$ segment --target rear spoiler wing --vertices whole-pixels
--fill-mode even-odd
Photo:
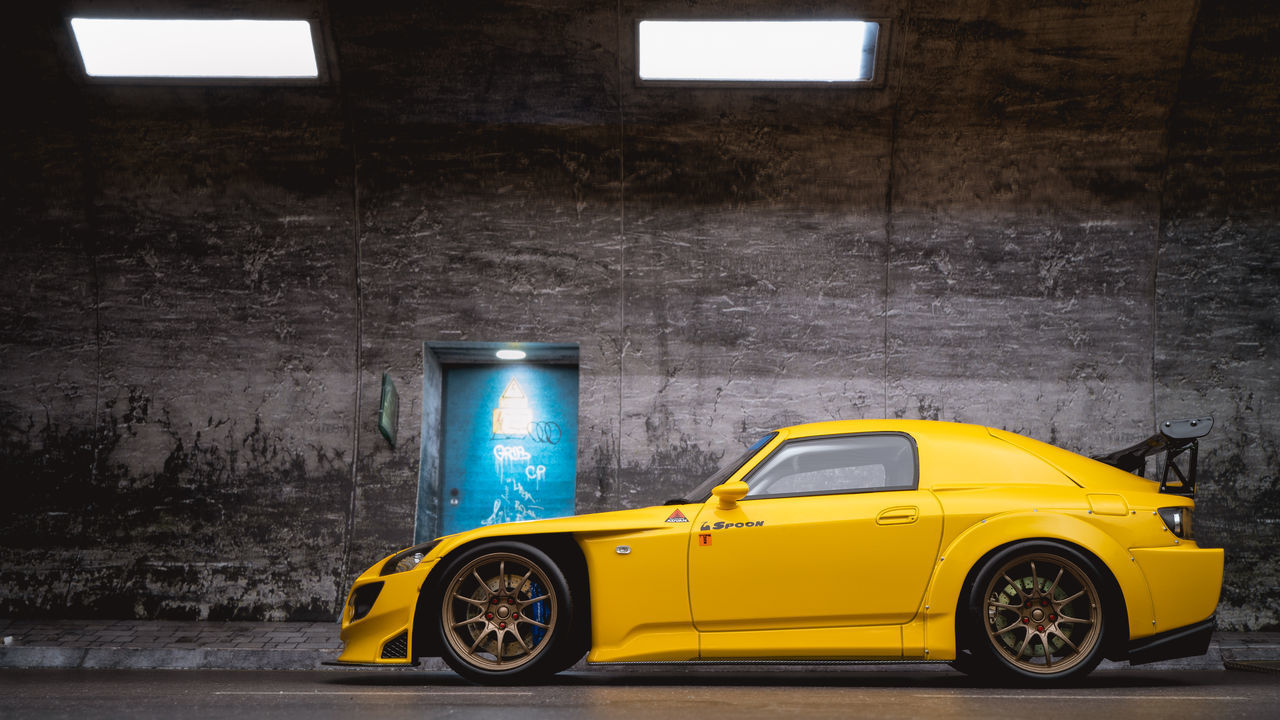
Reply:
[[[1213,425],[1213,417],[1203,417],[1177,420],[1168,420],[1161,423],[1158,432],[1138,444],[1104,455],[1092,458],[1127,472],[1145,476],[1146,458],[1164,452],[1163,468],[1160,474],[1160,492],[1190,496],[1195,495],[1198,453],[1198,439],[1208,434]],[[1175,461],[1184,453],[1188,455],[1185,472]]]

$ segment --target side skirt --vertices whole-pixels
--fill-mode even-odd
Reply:
[[[899,659],[877,660],[873,659],[851,660],[842,659],[820,660],[805,660],[781,658],[777,659],[713,659],[696,659],[685,661],[654,661],[588,662],[590,667],[631,666],[670,666],[679,667],[712,665],[723,666],[743,665],[774,666],[791,666],[884,665],[947,665],[950,661],[943,660],[905,660]]]

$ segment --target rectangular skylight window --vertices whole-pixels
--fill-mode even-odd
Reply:
[[[876,47],[879,31],[879,23],[850,20],[802,21],[712,21],[644,20],[638,24],[639,79],[646,81],[850,83],[868,82],[874,79]]]
[[[72,18],[71,25],[88,76],[100,78],[318,78],[318,70],[310,23],[305,20],[224,20]]]

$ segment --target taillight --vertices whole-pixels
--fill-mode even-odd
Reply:
[[[1168,528],[1175,536],[1184,539],[1192,539],[1192,510],[1188,507],[1180,506],[1174,507],[1159,508],[1158,512]]]

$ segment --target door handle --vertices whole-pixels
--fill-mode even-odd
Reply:
[[[882,511],[877,515],[876,521],[878,525],[885,525],[908,524],[913,523],[918,519],[919,509],[913,506],[899,506],[889,508]]]

